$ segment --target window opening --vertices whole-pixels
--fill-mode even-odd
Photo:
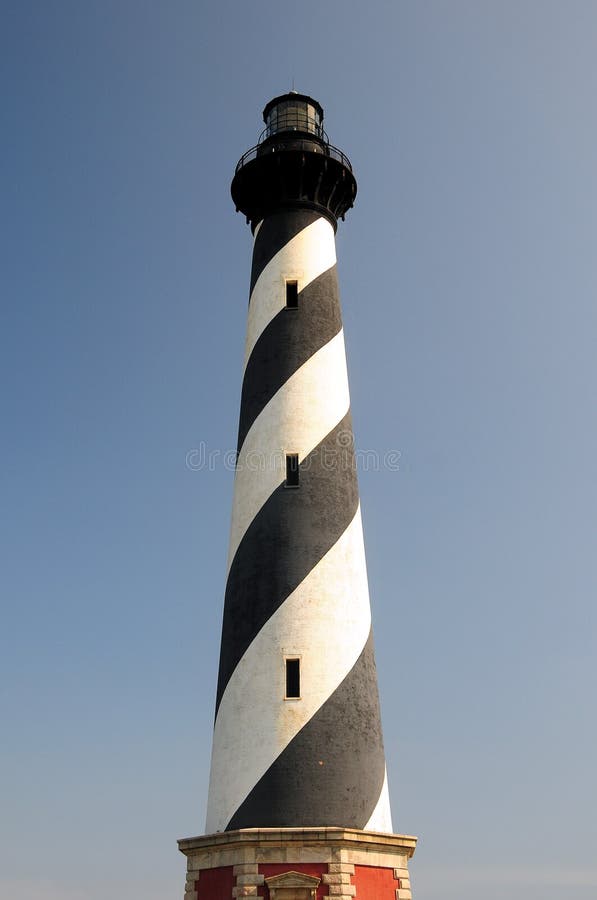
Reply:
[[[300,658],[286,658],[286,690],[285,699],[299,699],[301,695],[300,692]]]
[[[285,487],[299,487],[299,465],[298,454],[286,454],[286,478]]]
[[[297,280],[286,280],[286,308],[291,309],[298,309],[298,284]]]

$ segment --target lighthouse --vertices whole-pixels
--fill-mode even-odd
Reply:
[[[408,866],[417,839],[393,832],[382,733],[336,260],[335,231],[356,198],[357,185],[348,157],[328,141],[320,103],[294,91],[271,100],[262,111],[265,127],[256,145],[239,159],[231,186],[232,200],[252,228],[253,250],[236,460],[205,835],[178,841],[188,863],[185,900],[227,900],[238,897],[262,897],[274,900],[348,900],[411,900]]]

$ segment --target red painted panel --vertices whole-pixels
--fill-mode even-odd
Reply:
[[[198,892],[198,900],[231,900],[232,896],[232,890],[235,885],[235,879],[232,866],[202,870],[196,885]]]
[[[317,877],[321,879],[323,873],[327,873],[328,869],[327,863],[289,863],[269,864],[259,864],[259,874],[263,874],[267,878],[275,875],[279,875],[289,871],[294,871]],[[316,896],[317,900],[321,900],[328,895],[328,886],[321,883],[317,890]],[[269,896],[269,892],[266,886],[258,888],[258,896],[265,898]]]
[[[354,882],[356,886],[356,900],[395,900],[396,895],[395,891],[399,886],[399,881],[393,877],[393,868],[383,868],[355,865],[355,871]]]

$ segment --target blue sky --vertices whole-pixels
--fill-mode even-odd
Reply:
[[[2,131],[0,286],[2,313],[2,539],[0,900],[123,900],[134,894],[149,900],[183,897],[184,861],[174,842],[203,829],[232,484],[225,465],[195,472],[184,463],[190,450],[230,450],[236,434],[251,246],[249,230],[228,197],[236,159],[257,140],[264,102],[294,86],[322,101],[329,137],[351,157],[359,183],[358,201],[337,234],[356,441],[361,451],[400,452],[400,469],[362,472],[360,478],[391,795],[396,829],[421,836],[412,871],[416,900],[588,900],[597,886],[595,803],[596,419],[597,9],[592,2],[444,0],[256,2],[4,0],[0,36]]]

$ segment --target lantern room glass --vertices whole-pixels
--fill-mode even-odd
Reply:
[[[296,99],[284,99],[271,108],[266,119],[266,131],[268,137],[276,133],[284,131],[294,131],[314,134],[322,138],[323,132],[320,114],[316,107],[304,99],[298,98]]]

